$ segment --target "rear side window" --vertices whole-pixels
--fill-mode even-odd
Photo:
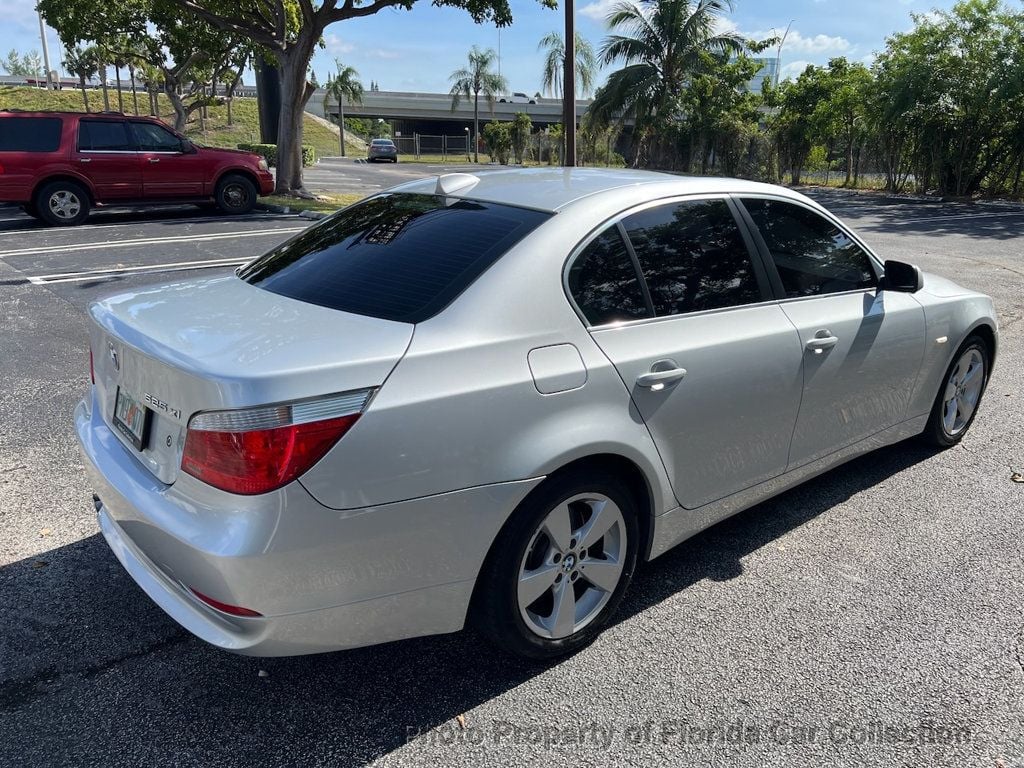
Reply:
[[[0,151],[25,152],[53,152],[59,149],[63,121],[59,118],[17,117],[0,117]]]
[[[623,222],[638,259],[658,317],[742,305],[761,301],[762,297],[751,257],[732,213],[723,199],[677,202],[646,209],[625,218]]]
[[[617,228],[612,226],[590,243],[573,262],[568,274],[568,290],[591,326],[646,317],[648,313],[637,271]]]
[[[129,138],[126,123],[117,121],[97,121],[83,120],[79,122],[78,145],[79,151],[130,151],[134,149],[133,142]]]
[[[344,210],[280,246],[241,270],[238,275],[248,282],[279,295],[338,310],[392,320],[416,323],[428,319],[445,307],[475,279],[522,238],[548,218],[551,214],[498,204],[418,194],[384,194]]]
[[[817,213],[801,206],[782,201],[763,199],[743,199],[743,204],[749,212],[767,245],[788,297],[813,296],[875,287],[877,279],[866,252],[830,221]]]

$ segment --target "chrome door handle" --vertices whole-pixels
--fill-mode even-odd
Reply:
[[[667,385],[678,381],[685,377],[687,373],[685,369],[678,367],[672,367],[665,370],[653,370],[648,373],[642,374],[636,378],[636,384],[641,387],[656,390],[661,390]],[[661,363],[669,362],[672,366],[676,365],[667,361],[658,361]],[[656,367],[660,364],[656,362],[652,368]]]
[[[815,354],[822,354],[824,351],[835,347],[839,340],[839,338],[835,336],[828,329],[823,329],[816,332],[814,337],[806,342],[805,348]]]
[[[157,158],[148,158],[148,162],[151,163],[159,163],[161,159]]]
[[[79,158],[79,162],[82,163],[87,163],[91,162],[91,158]]]

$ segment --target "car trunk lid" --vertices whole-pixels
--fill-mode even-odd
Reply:
[[[178,476],[188,420],[199,411],[245,408],[380,386],[407,349],[415,326],[321,307],[262,290],[232,276],[163,285],[107,298],[92,305],[90,338],[99,407],[103,408],[103,418],[120,440],[162,483],[171,484]]]

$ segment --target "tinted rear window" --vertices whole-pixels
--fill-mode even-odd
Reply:
[[[62,122],[61,118],[15,117],[0,118],[0,151],[45,152],[53,152],[59,148],[61,136]]]
[[[78,147],[79,151],[130,151],[134,149],[133,143],[129,140],[126,123],[118,121],[92,121],[82,120],[79,124]]]
[[[337,214],[297,236],[239,271],[241,279],[277,294],[329,308],[396,321],[420,322],[438,313],[505,252],[550,216],[546,213],[491,203],[451,199],[432,195],[390,194],[372,198]]]

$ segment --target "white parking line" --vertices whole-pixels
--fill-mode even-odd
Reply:
[[[185,271],[195,269],[201,269],[243,265],[252,259],[231,258],[188,262],[177,262],[161,264],[129,267],[102,268],[98,269],[27,277],[29,282],[36,285],[83,281],[99,279],[121,275],[132,275],[165,272]]]
[[[236,216],[202,216],[182,218],[170,217],[160,217],[125,221],[118,223],[88,223],[71,228],[57,228],[41,226],[24,229],[0,231],[0,238],[9,233],[20,236],[32,234],[51,235],[63,233],[68,234],[112,228],[124,229],[155,224],[220,223],[258,221],[281,219],[296,219],[296,214],[259,213],[250,215]],[[33,220],[24,216],[15,218],[1,218],[0,222],[32,222]]]
[[[197,235],[168,236],[125,240],[113,240],[88,243],[25,248],[0,251],[0,258],[14,256],[39,255],[116,248],[191,242],[206,242],[210,241],[256,237],[279,234],[289,234],[303,231],[308,227],[300,226],[241,232],[228,232]]]

